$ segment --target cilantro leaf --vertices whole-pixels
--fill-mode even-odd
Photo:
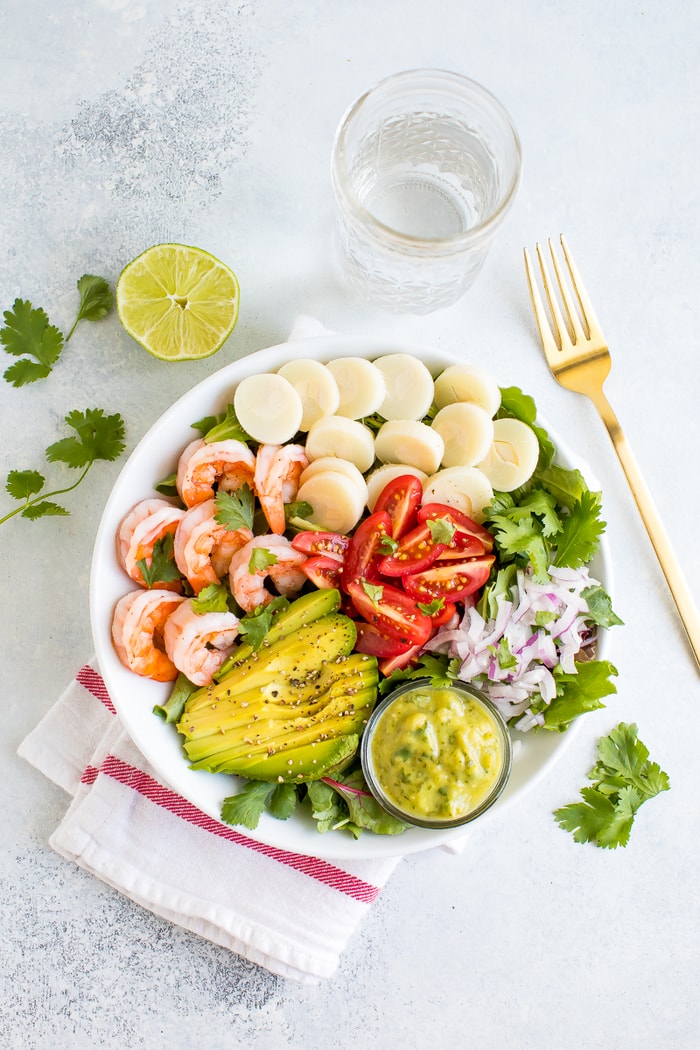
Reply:
[[[66,337],[66,343],[70,339],[78,324],[82,319],[96,321],[105,317],[113,309],[113,297],[110,287],[104,278],[93,275],[85,274],[77,280],[77,287],[80,294],[80,303],[76,318]]]
[[[12,309],[4,312],[5,325],[0,331],[0,342],[8,353],[20,359],[4,371],[4,378],[14,386],[19,387],[45,377],[49,375],[63,348],[65,338],[56,326],[50,324],[47,314],[40,308],[34,308],[29,301],[16,298]]]
[[[235,531],[241,528],[252,529],[254,517],[254,499],[252,491],[249,485],[245,484],[235,492],[229,492],[222,490],[218,491],[215,497],[215,503],[216,507],[215,520],[221,524],[228,530]]]
[[[650,797],[669,787],[668,777],[657,764],[649,761],[649,751],[637,736],[637,727],[634,723],[630,724],[620,723],[610,734],[599,742],[598,751],[599,759],[591,771],[590,778],[598,781],[600,789],[609,793],[628,783],[646,796]]]
[[[441,543],[450,544],[454,536],[456,529],[456,525],[445,518],[437,518],[433,519],[428,519],[426,523],[431,534],[431,537],[434,543]]]
[[[458,678],[461,664],[461,660],[457,658],[451,658],[444,654],[432,653],[422,653],[415,662],[402,669],[395,670],[390,676],[380,679],[379,690],[381,696],[392,690],[399,682],[421,678],[428,678],[434,686],[449,686],[455,678]]]
[[[375,585],[370,583],[364,576],[361,580],[361,584],[362,588],[375,606],[381,601],[384,591],[383,585]]]
[[[251,830],[257,828],[261,816],[266,810],[277,819],[286,820],[294,813],[298,798],[295,785],[285,783],[281,784],[259,781],[248,781],[239,793],[224,799],[221,808],[221,820],[229,825],[242,825]]]
[[[617,625],[622,625],[623,621],[619,618],[612,608],[612,600],[600,583],[586,588],[582,591],[582,597],[586,600],[588,608],[588,618],[594,623],[605,628]]]
[[[571,506],[570,514],[562,519],[562,531],[557,537],[557,550],[554,565],[576,568],[590,561],[598,547],[600,538],[607,524],[599,518],[600,504],[598,495],[587,491]]]
[[[40,496],[44,483],[44,477],[36,471],[12,471],[7,475],[6,490],[16,499],[25,499],[24,504],[1,517],[0,524],[17,514],[29,519],[68,514],[65,509],[51,501],[51,497],[72,491],[81,483],[93,463],[97,460],[115,460],[124,449],[124,422],[120,415],[105,416],[102,409],[89,409],[84,412],[72,411],[64,419],[75,431],[77,435],[54,443],[46,449],[46,457],[49,462],[59,461],[82,471],[75,483]]]
[[[174,560],[174,536],[173,532],[168,532],[154,542],[150,564],[147,558],[139,559],[137,563],[144,582],[148,588],[152,588],[157,584],[176,581],[183,578]]]
[[[598,761],[588,774],[594,785],[581,788],[582,802],[569,804],[556,810],[553,815],[560,827],[573,833],[575,841],[579,843],[591,842],[602,848],[625,847],[628,843],[634,818],[643,803],[657,794],[670,788],[669,776],[655,763],[649,762],[649,751],[638,738],[636,724],[620,724],[598,743]]]
[[[124,422],[119,414],[105,416],[103,409],[88,409],[84,412],[74,410],[65,417],[65,422],[76,431],[76,435],[54,443],[45,451],[49,462],[60,461],[75,469],[89,465],[96,460],[114,461],[124,449]]]
[[[232,825],[241,825],[253,831],[257,827],[261,816],[267,806],[275,787],[274,783],[259,781],[248,781],[240,792],[235,795],[224,798],[221,808],[221,820],[225,823]]]
[[[295,811],[298,800],[297,790],[295,785],[287,783],[276,784],[268,800],[267,809],[271,816],[279,820],[286,820],[290,818]]]
[[[33,502],[22,510],[20,516],[32,520],[49,516],[68,516],[69,512],[53,501],[45,501]],[[6,519],[2,518],[0,523]]]
[[[272,599],[267,605],[258,607],[254,612],[241,617],[239,624],[239,635],[246,638],[246,640],[254,649],[258,649],[264,640],[272,624],[274,617],[289,606],[289,600],[281,595]]]
[[[23,471],[11,470],[7,476],[6,489],[11,496],[16,499],[25,500],[41,491],[45,483],[45,479],[38,471],[32,470],[27,470]]]
[[[606,706],[601,703],[601,698],[616,693],[616,686],[610,679],[618,673],[615,667],[608,661],[589,660],[576,664],[576,673],[571,674],[562,670],[561,665],[557,665],[553,672],[557,688],[557,696],[543,709],[545,729],[563,732],[579,715]]]
[[[228,599],[229,599],[229,594],[226,587],[222,584],[210,584],[203,588],[196,597],[191,598],[191,607],[194,612],[198,614],[203,614],[211,612],[225,612],[229,611]]]
[[[516,559],[524,564],[531,563],[537,580],[543,582],[548,579],[549,547],[542,534],[542,528],[532,514],[528,513],[514,522],[510,516],[498,515],[491,517],[488,528],[495,536],[503,561]]]
[[[255,547],[252,551],[248,565],[249,572],[253,574],[264,571],[278,562],[278,556],[268,549],[263,547]]]

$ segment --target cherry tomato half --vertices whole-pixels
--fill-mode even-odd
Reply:
[[[356,651],[381,658],[393,658],[403,654],[414,647],[407,643],[403,643],[384,633],[375,625],[359,619],[356,623],[357,636],[355,646]]]
[[[371,578],[376,576],[376,564],[381,556],[379,549],[382,542],[387,536],[391,536],[391,523],[388,513],[379,510],[362,521],[351,538],[346,552],[342,575],[343,588],[347,591],[350,584],[363,577]]]
[[[302,570],[309,580],[319,589],[330,588],[339,589],[341,584],[342,562],[337,558],[331,555],[313,555],[308,557],[302,566]]]
[[[297,533],[290,543],[295,550],[311,555],[326,555],[335,557],[342,561],[350,542],[350,537],[334,532],[310,530]]]
[[[404,577],[402,583],[407,593],[421,602],[428,602],[435,598],[443,598],[450,601],[458,601],[474,593],[484,585],[489,577],[491,566],[495,560],[495,555],[483,555],[459,562],[448,561],[434,564],[424,571]]]
[[[453,522],[456,528],[454,539],[455,546],[467,546],[469,537],[479,541],[483,547],[483,553],[487,553],[492,550],[494,542],[493,536],[481,525],[477,523],[456,508],[437,503],[432,503],[421,506],[417,513],[418,519],[421,523],[430,519],[447,518]]]
[[[397,670],[405,668],[415,661],[420,653],[422,647],[418,645],[412,647],[405,652],[392,657],[381,660],[378,665],[379,670],[381,674],[387,677]]]
[[[427,569],[447,548],[447,542],[436,542],[428,522],[419,525],[405,534],[401,540],[397,549],[393,553],[382,558],[378,565],[378,569],[381,574],[393,577],[402,577],[408,574]]]
[[[388,584],[377,586],[370,585],[367,590],[363,584],[370,581],[356,580],[348,584],[348,593],[361,616],[380,631],[407,645],[423,645],[431,635],[433,627],[430,617],[420,612],[417,607],[415,600],[403,591]]]
[[[421,603],[425,607],[420,610],[429,616],[434,630],[449,622],[456,610],[456,605],[452,602],[446,601],[443,599],[433,599],[429,603]],[[431,605],[435,605],[435,609],[431,611],[427,611]]]
[[[388,513],[391,523],[391,533],[394,539],[399,539],[416,524],[417,511],[422,499],[422,485],[419,479],[413,475],[408,474],[398,476],[388,483],[380,493],[374,508],[374,512],[383,511]]]

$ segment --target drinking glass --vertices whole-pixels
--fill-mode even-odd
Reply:
[[[337,235],[342,264],[351,283],[365,299],[393,312],[427,313],[454,303],[471,285],[483,265],[491,240],[512,204],[520,181],[522,164],[520,140],[507,111],[487,89],[460,74],[440,70],[412,70],[396,74],[378,82],[349,107],[336,132],[332,154],[332,179],[337,208]]]

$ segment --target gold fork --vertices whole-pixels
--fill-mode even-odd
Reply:
[[[539,243],[536,250],[544,289],[548,300],[553,328],[536,284],[534,269],[528,251],[523,250],[531,299],[546,359],[554,378],[567,389],[587,396],[594,404],[608,431],[678,610],[697,663],[700,668],[700,616],[650,493],[617,418],[603,391],[603,384],[610,370],[611,358],[605,339],[563,234],[560,240],[570,279],[576,298],[575,302],[552,242],[548,242],[560,297],[566,315],[565,319]]]

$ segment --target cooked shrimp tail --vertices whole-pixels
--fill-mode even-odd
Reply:
[[[167,655],[180,672],[196,685],[201,686],[209,685],[218,670],[232,649],[238,633],[239,620],[232,612],[216,612],[196,613],[191,600],[186,600],[175,609],[165,622],[163,636]]]
[[[247,484],[252,487],[255,467],[255,454],[242,442],[232,439],[208,443],[201,439],[196,439],[187,446],[179,458],[176,479],[177,490],[184,504],[191,507],[213,497],[218,490],[234,491]]]
[[[125,595],[118,601],[113,613],[112,636],[117,654],[124,666],[139,675],[163,682],[172,681],[177,677],[178,670],[165,651],[163,643],[163,632],[167,619],[185,599],[165,589],[138,590]]]
[[[291,502],[296,498],[300,476],[309,463],[308,458],[302,445],[268,445],[260,445],[255,459],[254,488],[271,531],[275,534],[282,535],[286,527],[284,504]]]
[[[167,501],[159,498],[141,500],[127,513],[120,523],[117,534],[117,553],[118,561],[132,580],[142,586],[146,586],[139,562],[144,563],[151,568],[155,545],[169,533],[174,534],[185,512]],[[183,586],[179,580],[154,582],[151,587],[181,592]]]
[[[213,498],[192,507],[184,513],[175,533],[174,542],[174,557],[178,568],[187,579],[196,595],[207,585],[218,583],[226,577],[232,557],[237,550],[252,538],[252,531],[246,527],[230,531],[216,520],[216,504]]]
[[[257,608],[268,604],[276,593],[291,597],[296,596],[308,580],[302,568],[307,555],[293,549],[290,543],[284,536],[269,534],[254,537],[233,555],[229,570],[230,591],[239,605],[245,612],[252,612]],[[256,560],[254,553],[259,550],[262,556]],[[265,586],[269,581],[274,587],[274,591]]]

